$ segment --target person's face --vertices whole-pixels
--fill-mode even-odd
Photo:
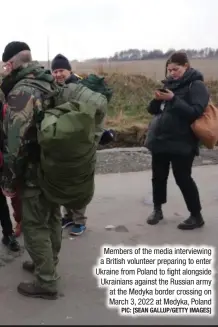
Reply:
[[[167,68],[168,76],[171,76],[174,80],[178,79],[182,77],[186,71],[188,67],[188,65],[186,64],[183,66],[179,65],[175,63],[171,63],[169,64],[168,64]]]
[[[64,83],[69,76],[70,76],[71,72],[69,70],[63,69],[57,69],[53,71],[52,74],[55,79],[55,81],[59,84],[64,84]]]

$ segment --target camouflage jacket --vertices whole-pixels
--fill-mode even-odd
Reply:
[[[4,153],[4,162],[2,176],[2,188],[6,191],[11,193],[26,187],[37,187],[37,173],[39,162],[39,156],[40,152],[37,140],[37,132],[35,116],[39,111],[42,111],[42,96],[38,89],[31,85],[25,84],[24,86],[25,78],[38,79],[42,80],[48,85],[53,81],[53,77],[45,70],[36,63],[32,62],[28,66],[17,71],[16,78],[14,85],[6,97],[7,107],[6,115],[4,119],[3,126],[5,136]]]

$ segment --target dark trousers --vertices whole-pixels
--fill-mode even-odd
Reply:
[[[11,222],[9,210],[6,198],[3,194],[1,188],[0,189],[0,222],[2,227],[2,231],[4,236],[8,236],[12,234],[13,233],[12,222]]]
[[[173,173],[176,183],[179,187],[181,191],[185,201],[187,207],[190,213],[193,215],[199,214],[201,210],[201,207],[198,189],[191,175],[192,173],[192,167],[194,159],[193,155],[189,156],[185,156],[165,154],[152,154],[152,174],[153,196],[153,201],[155,205],[159,205],[163,204],[167,202],[167,183],[171,162]]]

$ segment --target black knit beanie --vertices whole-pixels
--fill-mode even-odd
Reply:
[[[61,54],[59,54],[52,60],[51,67],[52,71],[56,70],[57,69],[65,69],[71,71],[72,68],[71,67],[70,63],[66,57]]]
[[[18,41],[13,41],[9,43],[6,46],[2,55],[2,61],[5,62],[9,61],[12,57],[18,54],[19,52],[27,50],[30,51],[30,49],[28,45],[26,43]]]

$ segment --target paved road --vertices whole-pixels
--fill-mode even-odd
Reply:
[[[136,323],[144,325],[151,324],[177,324],[204,324],[213,325],[218,323],[218,317],[209,318],[153,318],[149,317],[141,318],[121,318],[115,310],[108,310],[105,306],[105,291],[97,288],[95,279],[92,274],[92,266],[96,263],[96,259],[99,255],[100,246],[105,243],[116,245],[122,243],[128,245],[147,244],[151,245],[176,244],[209,244],[217,247],[218,241],[218,216],[217,212],[218,204],[218,166],[194,167],[194,174],[200,187],[206,225],[204,229],[193,231],[181,231],[176,228],[178,222],[187,215],[186,209],[178,189],[171,177],[169,183],[169,202],[165,207],[166,221],[156,226],[147,226],[145,220],[151,209],[150,205],[145,205],[143,201],[146,195],[149,199],[150,185],[150,171],[135,173],[117,174],[97,176],[96,181],[96,192],[95,199],[89,207],[88,214],[89,218],[88,231],[82,236],[72,240],[65,233],[61,252],[59,271],[62,277],[60,288],[63,296],[56,301],[49,301],[37,299],[30,299],[23,297],[16,292],[16,287],[19,282],[31,278],[28,274],[20,269],[21,261],[27,257],[26,253],[0,268],[0,318],[1,324],[48,324],[55,325],[60,324],[64,325],[81,324],[124,324],[128,325]],[[108,231],[104,228],[108,225],[123,226],[115,231]]]

